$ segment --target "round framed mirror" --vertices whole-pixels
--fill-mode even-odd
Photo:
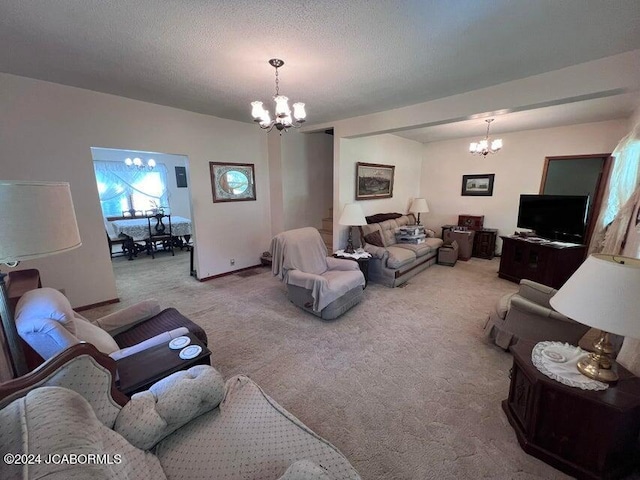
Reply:
[[[236,170],[228,170],[225,174],[221,176],[220,183],[221,188],[227,193],[231,195],[239,195],[245,192],[249,186],[249,180],[246,174],[240,171]]]

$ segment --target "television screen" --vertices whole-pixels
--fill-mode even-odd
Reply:
[[[582,243],[584,238],[589,202],[589,196],[537,195],[521,195],[520,200],[517,226],[521,228],[532,229],[540,236],[548,239]]]

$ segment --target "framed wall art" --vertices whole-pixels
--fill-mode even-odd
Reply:
[[[394,172],[395,166],[391,165],[374,164],[358,162],[356,165],[356,191],[355,200],[362,200],[384,198],[391,198],[393,194]]]
[[[493,192],[494,180],[495,174],[477,174],[473,175],[463,175],[462,184],[462,196],[492,196]]]
[[[227,163],[209,162],[212,187],[213,202],[255,201],[256,199],[254,164]]]

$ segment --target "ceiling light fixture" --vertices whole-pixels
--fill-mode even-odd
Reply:
[[[284,65],[284,61],[279,59],[272,59],[267,62],[275,68],[275,78],[276,92],[273,98],[275,102],[275,117],[272,121],[269,111],[263,107],[263,102],[259,101],[252,102],[252,114],[254,121],[258,123],[261,128],[270,131],[275,127],[281,134],[284,129],[285,133],[290,127],[300,128],[301,124],[305,122],[306,115],[305,108],[305,104],[299,102],[293,104],[293,120],[291,111],[288,104],[289,99],[285,96],[279,94],[279,82],[278,69]]]
[[[143,160],[138,157],[132,158],[126,158],[124,162],[127,166],[141,170],[146,169],[152,170],[156,165],[156,161],[152,158],[148,160],[146,165]]]
[[[489,137],[489,133],[490,123],[495,119],[487,119],[487,131],[485,139],[481,140],[478,142],[471,142],[469,148],[470,153],[477,154],[485,156],[490,153],[492,154],[498,152],[502,148],[503,144],[502,139],[497,139],[490,141]]]

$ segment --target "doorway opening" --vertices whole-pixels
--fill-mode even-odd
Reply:
[[[589,195],[589,206],[587,214],[587,225],[583,243],[589,245],[601,206],[604,193],[609,177],[613,160],[609,153],[588,155],[546,157],[540,187],[540,194],[555,195]]]
[[[122,281],[128,283],[149,282],[150,272],[159,272],[168,268],[189,275],[193,270],[193,231],[191,199],[188,172],[188,156],[182,155],[96,147],[91,148],[98,197],[114,273],[120,291]]]

